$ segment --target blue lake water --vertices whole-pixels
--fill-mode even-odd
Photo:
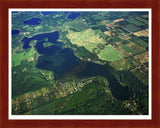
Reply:
[[[24,37],[21,42],[24,42],[23,49],[27,49],[31,47],[29,44],[32,39],[33,38]]]
[[[37,51],[38,49],[40,54],[41,51],[42,53],[42,49],[40,49],[40,51],[38,48],[44,47],[43,46],[44,41],[45,43],[44,39],[47,38],[48,38],[48,41],[54,44],[58,44],[59,45],[63,43],[61,42],[57,42],[57,41],[59,37],[59,33],[57,30],[56,32],[48,33],[38,34],[34,36],[31,38],[26,38],[28,37],[23,38],[21,42],[24,42],[23,48],[26,49],[30,48],[30,44],[29,46],[30,41],[34,40],[38,40],[39,41],[35,44],[39,46],[35,46],[37,47]],[[47,51],[46,52],[47,54]]]
[[[12,35],[15,35],[20,33],[20,31],[18,30],[12,30]]]
[[[41,14],[46,15],[44,16],[49,15],[53,13],[57,13],[58,12],[50,11],[41,11]]]
[[[83,78],[95,76],[102,76],[104,77],[108,80],[111,91],[114,97],[115,96],[117,99],[124,100],[128,98],[129,98],[130,94],[128,88],[129,87],[124,87],[120,85],[120,84],[116,79],[112,73],[107,69],[105,65],[98,64],[91,62],[87,62],[82,60],[75,56],[73,50],[70,48],[62,48],[63,43],[57,41],[59,37],[59,33],[57,30],[56,32],[40,34],[38,34],[30,38],[25,37],[22,41],[24,44],[23,48],[26,49],[30,47],[29,44],[31,40],[37,40],[35,47],[41,56],[38,59],[38,61],[36,67],[42,69],[52,71],[54,72],[54,79],[57,80],[65,79],[66,73],[72,74],[73,73],[78,77]],[[48,38],[48,41],[52,43],[53,43],[53,45],[46,47],[43,46],[43,43],[47,42],[43,39]],[[81,68],[74,70],[73,71],[74,67],[81,67]],[[86,65],[83,67],[84,63]]]
[[[12,13],[18,13],[18,11],[12,11]]]
[[[41,14],[45,16],[47,16],[54,13],[58,13],[55,11],[41,11]],[[66,13],[66,14],[69,13],[68,11],[64,11],[64,12],[62,10],[62,13]]]
[[[76,12],[72,12],[72,13],[68,15],[67,19],[73,19],[77,18],[80,14],[81,13]]]
[[[25,20],[23,23],[25,24],[32,25],[36,25],[41,24],[41,19],[37,18],[30,18],[32,19]]]
[[[68,11],[64,11],[65,14],[66,12],[66,14],[70,12]]]

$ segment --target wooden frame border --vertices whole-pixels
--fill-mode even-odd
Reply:
[[[55,127],[55,128],[59,127],[63,128],[70,127],[68,128],[75,127],[85,128],[94,127],[117,127],[121,128],[128,127],[156,128],[160,128],[160,109],[159,111],[160,105],[160,92],[159,94],[160,88],[160,70],[159,66],[160,62],[159,55],[159,42],[158,38],[160,35],[158,30],[160,30],[160,24],[159,26],[160,20],[157,18],[160,17],[160,6],[159,8],[160,2],[157,0],[136,0],[132,1],[128,0],[114,0],[110,1],[100,0],[59,0],[60,1],[54,0],[44,0],[40,1],[36,0],[29,1],[25,0],[16,0],[12,1],[8,0],[0,0],[0,86],[1,84],[0,91],[0,127],[5,128],[21,128],[36,127],[41,128],[43,127],[48,128]],[[152,119],[150,120],[8,120],[8,35],[8,8],[151,8],[152,10]]]

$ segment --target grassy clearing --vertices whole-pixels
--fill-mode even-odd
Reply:
[[[21,61],[29,59],[32,57],[34,57],[34,56],[36,52],[34,49],[30,49],[29,51],[26,51],[18,53],[12,55],[12,66],[16,66],[21,64]]]
[[[101,43],[102,44],[106,43],[105,42],[104,40],[100,38],[99,34],[95,34],[95,31],[91,29],[88,29],[80,32],[76,32],[68,34],[67,37],[68,38],[72,41],[70,42],[79,46],[84,46],[88,51],[93,52],[93,49],[98,47],[96,46]]]
[[[107,46],[102,50],[100,52],[98,56],[100,57],[98,58],[102,58],[100,59],[108,61],[113,61],[114,62],[115,61],[124,58],[122,56],[113,46],[109,45]]]

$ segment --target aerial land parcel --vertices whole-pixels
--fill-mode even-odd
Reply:
[[[140,36],[148,37],[149,33],[148,35],[148,29],[144,29],[146,30],[142,30],[134,33],[133,34],[139,37]]]
[[[68,34],[67,37],[70,39],[71,43],[76,44],[78,46],[84,46],[88,51],[93,52],[93,49],[98,47],[96,46],[99,44],[105,44],[106,42],[101,38],[100,37],[98,34],[95,34],[95,31],[91,29],[88,29],[80,32],[76,32]],[[112,46],[111,45],[107,45],[103,50],[100,50],[100,53],[98,55],[99,58],[103,60],[110,61],[115,61],[123,58],[121,54]]]
[[[123,58],[121,54],[112,46],[111,45],[107,45],[103,50],[102,49],[98,55],[100,59],[101,57],[102,60],[106,60],[114,62],[115,61]]]
[[[31,61],[35,59],[33,57],[36,52],[34,49],[29,49],[31,50],[24,52],[26,51],[18,53],[17,53],[12,56],[12,64],[14,64],[14,66],[20,65],[21,63],[21,61],[26,60]]]

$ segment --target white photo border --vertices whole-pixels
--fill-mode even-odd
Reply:
[[[9,29],[8,31],[9,37],[8,35],[9,41],[9,46],[8,44],[9,52],[8,50],[9,56],[9,61],[8,59],[9,65],[8,75],[10,77],[8,78],[9,82],[8,92],[9,100],[8,106],[9,112],[8,114],[9,120],[40,120],[38,119],[43,120],[79,120],[151,120],[152,118],[152,74],[151,76],[152,72],[152,46],[151,42],[152,38],[151,36],[152,30],[151,26],[152,16],[151,17],[152,9],[150,8],[139,8],[135,9],[125,8],[106,9],[99,8],[93,9],[83,8],[85,9],[67,9],[63,8],[55,9],[35,8],[36,9],[22,8],[9,8],[8,12],[9,20],[8,24]],[[123,11],[133,11],[138,12],[147,11],[149,15],[149,114],[147,115],[13,115],[11,114],[12,106],[12,100],[11,96],[12,90],[12,75],[11,62],[12,54],[11,56],[12,42],[11,34],[12,26],[12,11],[116,11],[114,12]]]

